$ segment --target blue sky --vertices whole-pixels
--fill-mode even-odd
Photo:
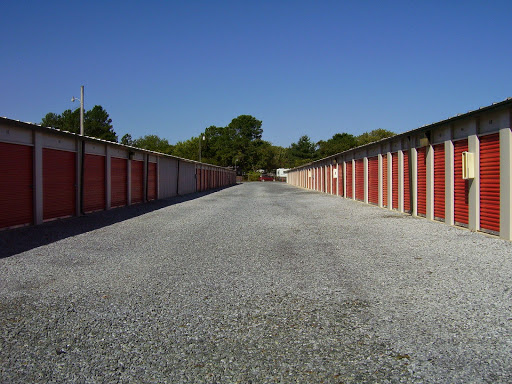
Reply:
[[[85,109],[101,104],[109,113],[118,137],[130,132],[134,138],[153,133],[174,143],[197,135],[210,125],[225,126],[237,115],[250,114],[263,121],[264,139],[285,147],[306,133],[315,141],[328,139],[337,132],[357,134],[378,128],[401,132],[444,119],[512,96],[512,1],[164,1],[20,1],[4,1],[0,15],[0,116],[38,123],[47,112],[60,112],[78,107],[69,100],[80,93],[80,85],[85,85]]]

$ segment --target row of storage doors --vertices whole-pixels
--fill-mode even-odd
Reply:
[[[196,168],[196,191],[203,191],[223,187],[234,183],[234,174],[220,169],[210,169]]]
[[[499,134],[493,134],[480,137],[480,161],[479,165],[480,181],[480,228],[491,233],[499,233],[500,213],[500,157]],[[453,141],[454,153],[454,172],[453,179],[454,201],[454,220],[457,225],[467,226],[469,217],[469,180],[462,179],[462,153],[468,151],[468,139]],[[432,146],[433,156],[433,213],[434,219],[445,220],[446,198],[446,162],[445,143]],[[320,191],[344,196],[342,164],[314,167],[310,174],[313,180],[301,183],[306,187]],[[390,206],[388,202],[388,156],[382,156],[382,206],[398,210],[398,171],[398,152],[391,153],[391,185],[392,199]],[[427,215],[427,151],[426,147],[416,148],[417,158],[417,214],[422,217]],[[364,201],[364,159],[354,160],[354,170],[351,161],[346,163],[346,197]],[[378,156],[368,158],[368,202],[377,205],[379,201],[379,173]],[[412,169],[408,151],[403,151],[403,210],[411,213]],[[331,176],[331,169],[337,169],[337,179]],[[355,192],[352,187],[354,179]]]
[[[0,143],[0,162],[2,169],[0,177],[0,228],[34,223],[34,155],[32,146],[4,143]],[[73,152],[53,149],[43,148],[42,158],[43,220],[48,220],[76,215],[77,203],[77,154]],[[122,206],[128,204],[128,161],[131,161],[131,203],[143,202],[144,182],[144,162],[117,158],[111,158],[111,207]],[[84,157],[83,191],[82,201],[84,213],[106,209],[106,156],[87,154]],[[157,168],[156,163],[148,163],[148,173],[147,196],[149,200],[156,199],[157,195]]]

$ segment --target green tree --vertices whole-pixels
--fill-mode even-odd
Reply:
[[[95,137],[105,140],[117,142],[118,138],[113,129],[112,122],[107,112],[100,106],[96,105],[91,110],[84,112],[84,132],[86,136]],[[41,125],[75,133],[80,133],[80,109],[78,108],[74,110],[67,109],[60,115],[53,113],[49,113],[44,116],[41,122]]]
[[[318,157],[321,158],[327,157],[350,149],[355,147],[358,145],[356,137],[350,134],[346,133],[336,133],[332,138],[326,141],[320,141],[317,143],[318,147]]]
[[[297,143],[292,143],[289,148],[289,154],[291,162],[294,167],[310,162],[315,159],[316,155],[316,150],[315,145],[307,135],[302,135],[304,136],[300,137]]]
[[[133,140],[131,134],[127,133],[121,139],[120,143],[124,145],[133,146]]]
[[[358,146],[367,144],[384,139],[385,138],[391,137],[395,135],[395,133],[384,129],[379,128],[362,134],[357,137],[357,144]]]
[[[134,140],[133,139],[132,145],[136,147],[167,154],[171,154],[173,151],[173,146],[169,143],[167,139],[160,138],[156,135],[147,135]]]

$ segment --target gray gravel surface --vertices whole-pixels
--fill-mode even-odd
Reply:
[[[378,208],[277,183],[248,183],[212,193],[158,202],[49,223],[41,226],[0,232],[0,371],[0,383],[58,382],[69,383],[137,382],[258,383],[285,382],[364,383],[425,383],[512,382],[512,249],[511,242]]]

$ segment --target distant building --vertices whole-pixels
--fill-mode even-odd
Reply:
[[[276,177],[280,178],[284,178],[287,179],[287,175],[286,171],[290,170],[286,168],[280,168],[276,170]]]

